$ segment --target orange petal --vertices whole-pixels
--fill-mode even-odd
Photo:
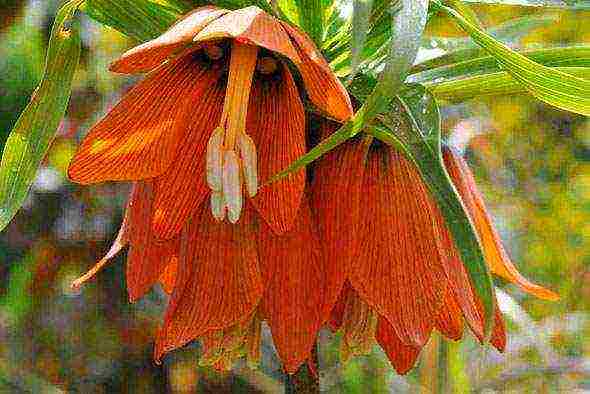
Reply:
[[[463,333],[463,318],[461,309],[455,300],[455,296],[450,289],[447,289],[443,302],[436,320],[435,326],[437,330],[447,337],[454,340],[461,340]]]
[[[191,43],[196,34],[200,32],[207,24],[228,12],[227,10],[222,9],[212,6],[205,6],[196,9],[184,16],[179,20],[168,30],[158,37],[150,41],[144,43],[131,49],[124,54],[116,61],[111,64],[110,70],[114,72],[130,74],[144,72],[149,72],[161,64],[185,45]]]
[[[173,291],[176,280],[178,268],[178,258],[179,257],[175,256],[170,259],[168,264],[166,265],[159,278],[160,283],[164,291],[170,295]]]
[[[281,54],[296,63],[300,62],[300,58],[289,37],[282,27],[278,20],[268,14],[256,6],[252,6],[229,12],[206,26],[206,27],[197,34],[194,40],[198,42],[224,38],[233,38],[246,44],[256,45]]]
[[[265,224],[261,223],[258,239],[258,246],[262,276],[265,284],[262,307],[269,324],[275,346],[287,373],[294,373],[309,358],[319,330],[327,317],[322,314],[325,289],[329,280],[327,269],[328,261],[322,258],[319,241],[308,204],[304,202],[301,207],[294,228],[279,237]]]
[[[177,142],[179,148],[175,160],[170,166],[167,171],[156,179],[156,193],[153,207],[154,211],[153,228],[158,237],[168,239],[177,235],[183,227],[186,221],[204,201],[211,190],[207,187],[205,170],[206,162],[205,154],[208,141],[214,129],[218,126],[223,107],[224,87],[214,82],[199,101],[196,97],[192,104],[192,110],[193,118],[187,126],[185,139]]]
[[[326,260],[334,263],[328,265],[331,273],[333,288],[328,289],[326,304],[328,308],[332,308],[343,286],[350,264],[356,263],[353,259],[358,248],[358,227],[364,225],[361,220],[361,209],[360,202],[365,164],[370,141],[359,141],[355,139],[330,152],[318,161],[314,170],[311,199],[312,209],[315,215],[321,240],[324,250]],[[325,129],[323,133],[325,137],[338,128],[337,124],[324,121],[320,126]]]
[[[550,300],[556,300],[560,297],[553,292],[529,281],[521,275],[511,261],[502,245],[501,240],[494,226],[485,206],[482,195],[478,190],[473,176],[467,164],[458,153],[446,147],[443,151],[446,167],[473,220],[482,244],[487,261],[493,273],[517,285],[524,291],[543,299]]]
[[[245,211],[237,224],[218,222],[212,217],[209,207],[204,203],[199,216],[188,221],[182,233],[181,246],[178,269],[178,276],[166,314],[164,325],[160,331],[156,343],[155,357],[158,361],[164,353],[179,347],[211,330],[219,330],[224,329],[250,318],[261,298],[263,289],[256,248],[255,231],[251,209]]]
[[[501,313],[498,307],[496,307],[495,312],[495,321],[490,342],[499,352],[504,352],[506,347],[507,341],[506,327]]]
[[[164,172],[172,162],[178,149],[179,143],[186,134],[187,123],[193,114],[194,105],[217,79],[217,74],[202,67],[188,55],[163,67],[151,74],[125,95],[121,101],[100,121],[90,130],[69,166],[68,175],[75,182],[84,184],[120,180],[139,180],[157,176]]]
[[[421,347],[404,344],[397,335],[393,327],[383,316],[379,321],[377,329],[376,338],[378,342],[385,352],[392,365],[397,372],[402,375],[406,374],[414,365],[421,350]]]
[[[80,277],[73,281],[71,285],[72,289],[78,289],[89,280],[91,279],[107,265],[115,256],[119,254],[124,247],[129,243],[129,211],[130,201],[128,201],[127,206],[122,224],[114,241],[110,248],[103,258],[98,261],[93,267]],[[133,189],[130,198],[131,199],[133,195]]]
[[[349,95],[341,83],[332,71],[329,65],[315,45],[303,32],[285,22],[281,22],[283,26],[290,36],[294,41],[300,56],[301,62],[293,60],[302,76],[306,90],[312,102],[329,117],[341,121],[346,121],[352,117],[353,111]]]
[[[433,205],[427,190],[414,166],[399,153],[382,145],[371,149],[364,178],[363,193],[361,199],[362,215],[358,235],[360,242],[355,261],[351,264],[350,283],[365,301],[392,324],[398,336],[404,343],[422,346],[426,341],[437,317],[447,283],[445,268],[441,262],[439,237],[434,228]]]
[[[448,281],[448,287],[461,311],[467,323],[471,329],[478,338],[483,338],[484,322],[478,310],[478,306],[471,282],[463,264],[461,260],[457,249],[439,208],[435,206],[435,217],[441,240],[441,253],[444,263],[447,267]]]
[[[165,267],[169,264],[171,259],[178,255],[179,240],[163,241],[155,238],[151,227],[153,192],[152,182],[146,181],[136,183],[130,206],[129,224],[130,230],[130,248],[127,260],[127,285],[130,301],[134,302],[143,296],[159,279]]]
[[[305,152],[305,120],[303,107],[292,77],[286,66],[283,66],[280,80],[271,79],[255,82],[250,100],[248,112],[247,131],[254,141],[258,152],[258,173],[262,183],[266,182],[269,178],[285,168]],[[254,206],[276,234],[282,234],[289,230],[294,224],[301,202],[305,185],[305,170],[303,169],[280,181],[267,185],[259,190],[258,194],[252,200]]]

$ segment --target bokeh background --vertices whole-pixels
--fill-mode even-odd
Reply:
[[[283,378],[267,331],[260,369],[251,371],[239,364],[233,372],[221,374],[198,366],[198,347],[193,345],[169,355],[162,366],[155,366],[151,359],[154,334],[168,299],[159,288],[137,304],[129,304],[124,286],[124,253],[79,292],[70,290],[70,283],[102,256],[117,233],[130,185],[113,183],[82,188],[69,182],[64,173],[77,145],[92,123],[105,112],[135,80],[109,73],[106,65],[135,42],[83,16],[83,52],[69,109],[25,204],[12,223],[0,235],[0,392],[74,392],[89,393],[282,392]],[[498,280],[499,302],[509,327],[509,343],[505,354],[479,347],[471,337],[460,343],[442,341],[434,337],[422,354],[417,368],[405,377],[396,376],[379,350],[344,365],[338,363],[338,335],[322,333],[319,355],[322,389],[329,393],[386,392],[500,392],[577,393],[590,391],[590,119],[551,108],[522,94],[472,100],[442,107],[447,141],[465,153],[510,254],[524,275],[560,293],[562,300],[554,303],[539,301]],[[4,141],[42,75],[48,35],[58,0],[0,0],[0,146]],[[552,10],[479,7],[480,17],[490,27],[520,17],[531,21],[502,39],[515,48],[529,48],[590,43],[589,14]],[[424,59],[470,43],[442,23],[430,29],[420,56]]]

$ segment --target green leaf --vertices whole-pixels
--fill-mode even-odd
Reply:
[[[428,0],[400,0],[401,8],[393,17],[391,46],[385,67],[373,92],[367,99],[363,107],[366,119],[370,120],[379,113],[384,111],[404,81],[416,57],[427,20],[428,6]]]
[[[179,12],[172,7],[167,7],[163,5],[154,3],[148,0],[86,0],[85,4],[81,9],[92,18],[119,31],[124,34],[141,42],[150,40],[158,36],[167,30],[181,15]]]
[[[52,31],[47,54],[46,66],[43,79],[32,96],[31,100],[17,121],[5,145],[0,166],[0,229],[4,229],[21,206],[34,179],[37,169],[45,155],[66,110],[70,95],[72,79],[78,63],[81,50],[79,31],[79,24],[74,14],[81,2],[81,0],[67,2],[59,11],[56,17]]]
[[[369,27],[369,22],[372,5],[372,0],[354,0],[353,3],[352,28],[351,53],[351,73],[350,77],[354,77],[361,61],[362,50],[363,50]]]
[[[437,0],[432,0],[434,4],[454,18],[459,25],[480,45],[490,53],[511,76],[525,87],[528,92],[540,100],[559,108],[584,115],[590,116],[590,80],[580,78],[557,69],[544,66],[512,50],[472,24],[456,11],[443,5]]]
[[[445,101],[451,103],[459,103],[470,99],[488,96],[504,95],[518,93],[526,93],[527,91],[524,86],[513,78],[506,72],[499,72],[488,74],[439,83],[427,84],[428,87],[439,101]],[[590,79],[590,67],[557,67],[558,70],[581,78]]]
[[[561,0],[462,0],[465,2],[477,4],[506,5],[512,5],[525,7],[544,8],[555,8],[575,10],[590,10],[590,3],[586,0],[563,1]]]
[[[315,42],[317,46],[321,48],[325,37],[326,28],[333,9],[333,0],[278,0],[279,13],[282,18],[293,24],[298,26],[308,34],[311,39]]]
[[[298,6],[300,18],[300,26],[319,47],[321,47],[324,36],[324,26],[326,15],[326,9],[331,6],[330,2],[323,0],[295,0],[295,2]]]
[[[484,305],[486,336],[491,332],[494,315],[495,301],[493,284],[491,276],[478,235],[462,201],[447,172],[442,158],[441,147],[441,125],[439,109],[433,96],[421,85],[408,85],[398,96],[392,106],[391,112],[379,117],[383,125],[375,125],[369,132],[382,141],[389,144],[402,151],[418,168],[422,177],[439,207],[456,245],[476,293]]]
[[[458,51],[460,54],[451,53],[432,60],[426,63],[418,65],[412,69],[412,75],[409,79],[413,82],[441,82],[460,77],[466,77],[486,73],[492,73],[502,71],[501,67],[493,56],[466,57],[464,51]],[[577,67],[590,67],[590,45],[577,45],[579,46],[563,47],[524,51],[520,53],[530,59],[546,66]]]

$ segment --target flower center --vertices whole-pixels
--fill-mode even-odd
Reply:
[[[213,132],[207,145],[207,181],[211,191],[211,208],[213,216],[218,220],[222,220],[227,216],[230,222],[236,223],[240,216],[243,204],[242,197],[242,184],[243,182],[250,197],[256,196],[258,188],[257,161],[256,148],[252,139],[245,133],[247,112],[253,77],[257,61],[258,47],[247,45],[233,41],[231,49],[229,72],[223,111],[219,125]],[[215,50],[208,50],[207,56],[216,55]]]

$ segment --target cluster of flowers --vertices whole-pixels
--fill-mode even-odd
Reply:
[[[190,12],[160,37],[127,51],[110,69],[118,73],[148,73],[89,133],[69,166],[69,178],[82,184],[110,181],[132,181],[134,186],[119,237],[106,257],[82,282],[128,243],[127,283],[130,300],[137,300],[158,282],[172,295],[156,343],[155,358],[198,338],[203,348],[201,363],[229,369],[236,358],[245,357],[254,364],[259,356],[261,321],[269,323],[275,347],[287,372],[293,373],[309,358],[319,330],[326,326],[342,331],[342,358],[367,353],[376,342],[383,348],[398,373],[408,372],[434,329],[454,340],[462,338],[465,323],[480,341],[484,336],[482,303],[475,294],[441,214],[414,165],[399,152],[363,134],[355,137],[320,159],[309,172],[302,170],[284,179],[262,187],[267,180],[306,152],[306,112],[301,98],[305,96],[324,117],[317,127],[325,137],[353,116],[350,98],[316,47],[303,32],[253,7],[232,11],[209,6]],[[444,148],[444,162],[478,232],[492,272],[547,300],[555,298],[555,294],[524,279],[508,259],[465,162],[452,149]],[[497,310],[491,343],[502,351],[507,338],[501,315]]]

